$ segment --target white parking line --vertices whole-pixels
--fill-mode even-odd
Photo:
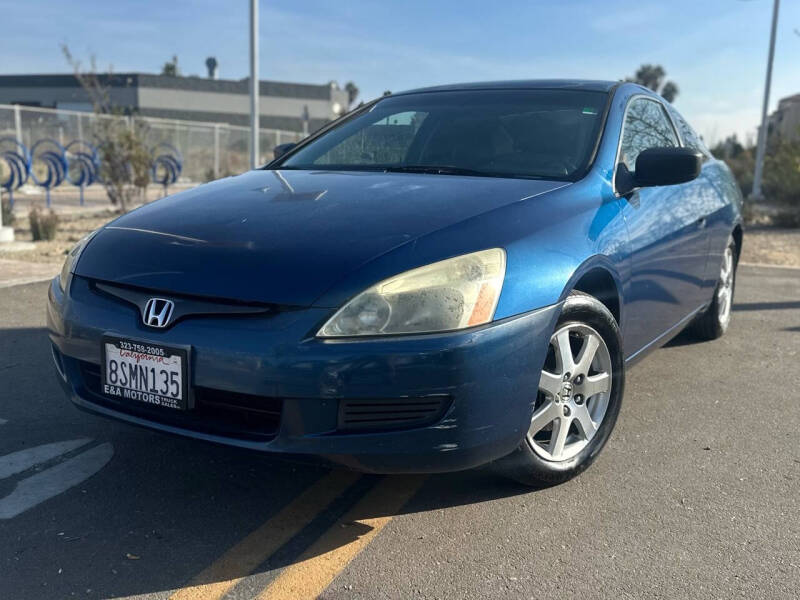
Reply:
[[[91,442],[92,440],[87,438],[86,438],[46,444],[19,451],[0,457],[0,479],[8,477],[24,471],[37,465],[67,453]]]
[[[113,446],[109,443],[104,443],[63,462],[19,482],[13,492],[0,500],[0,519],[10,519],[84,481],[96,473],[109,462],[113,455]]]

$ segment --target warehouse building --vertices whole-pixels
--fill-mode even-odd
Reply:
[[[782,139],[788,141],[800,141],[800,93],[784,98],[779,101],[777,110],[769,116],[768,127],[768,131],[771,136],[776,135]]]
[[[249,79],[235,80],[136,73],[121,73],[99,77],[102,83],[109,88],[112,102],[129,114],[173,119],[225,123],[245,126],[249,125]],[[348,107],[348,94],[334,82],[322,85],[268,81],[260,81],[260,127],[301,132],[312,132],[338,116]],[[91,112],[91,102],[75,76],[68,74],[32,75],[0,75],[0,104],[11,104]]]

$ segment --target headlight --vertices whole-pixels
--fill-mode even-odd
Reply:
[[[493,318],[502,287],[505,271],[506,252],[498,247],[445,260],[409,271],[383,281],[362,292],[342,307],[318,332],[317,337],[338,337],[426,333],[461,329],[490,322]]]
[[[75,245],[69,252],[62,267],[59,280],[59,284],[62,292],[66,292],[75,267],[82,252],[90,240],[98,231],[94,231],[87,235],[75,244]]]

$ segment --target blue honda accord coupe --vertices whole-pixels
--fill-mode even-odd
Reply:
[[[587,468],[608,440],[621,409],[627,368],[689,325],[700,339],[718,338],[729,325],[737,261],[742,245],[741,196],[727,167],[713,157],[682,115],[660,97],[635,84],[581,81],[518,81],[445,86],[389,95],[359,108],[294,146],[281,146],[268,166],[165,198],[120,217],[78,243],[49,289],[48,322],[56,371],[69,398],[82,409],[153,429],[268,452],[318,457],[369,472],[435,472],[469,468],[493,461],[512,478],[533,485],[561,482]]]

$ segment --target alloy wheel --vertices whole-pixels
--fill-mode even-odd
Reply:
[[[729,245],[725,251],[721,267],[720,280],[717,292],[718,316],[720,324],[725,327],[730,320],[733,292],[735,267],[734,262],[733,248]]]
[[[556,331],[551,338],[548,356],[541,374],[536,404],[527,436],[528,441],[535,453],[546,460],[558,462],[570,459],[584,449],[595,436],[607,411],[612,385],[612,364],[610,352],[604,340],[597,331],[585,324],[567,324]]]

